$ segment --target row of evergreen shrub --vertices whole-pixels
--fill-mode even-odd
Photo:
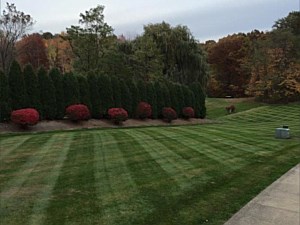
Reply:
[[[14,62],[7,76],[0,71],[0,121],[5,121],[9,120],[11,111],[24,108],[34,108],[39,111],[41,119],[53,120],[54,119],[63,119],[66,107],[76,104],[84,104],[90,109],[92,118],[108,118],[108,108],[124,108],[128,113],[129,118],[137,118],[136,111],[137,107],[140,102],[148,102],[152,107],[152,119],[163,118],[162,109],[165,107],[172,107],[177,113],[178,117],[184,117],[181,110],[185,107],[193,107],[195,111],[195,118],[204,118],[206,114],[205,101],[205,95],[201,88],[200,83],[193,83],[190,87],[166,81],[147,82],[131,80],[121,80],[113,76],[99,75],[91,73],[87,76],[76,75],[72,73],[61,74],[59,70],[54,68],[47,73],[46,69],[40,68],[36,74],[29,64],[22,70],[17,62]]]

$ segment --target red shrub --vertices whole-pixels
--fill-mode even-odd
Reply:
[[[39,115],[38,111],[32,108],[24,108],[26,109],[22,109],[16,110],[11,112],[11,121],[17,124],[21,125],[25,127],[29,125],[35,125],[38,123],[39,119]]]
[[[150,118],[152,114],[152,109],[151,105],[146,102],[140,102],[137,107],[136,114],[138,118],[143,119]]]
[[[225,108],[228,114],[229,113],[230,114],[235,112],[235,106],[233,105],[229,105],[231,106],[225,107]]]
[[[90,117],[90,112],[87,106],[82,104],[77,104],[75,105],[71,105],[66,108],[66,114],[69,119],[73,121],[88,120]]]
[[[193,118],[195,117],[195,113],[193,108],[191,107],[184,107],[182,111],[182,114],[185,119]]]
[[[169,107],[164,107],[163,110],[162,115],[163,113],[163,117],[168,123],[169,121],[169,123],[173,120],[177,119],[177,114],[176,112],[173,108]]]
[[[108,111],[109,118],[116,124],[120,124],[122,122],[127,120],[128,119],[128,115],[127,111],[122,108],[110,108]]]

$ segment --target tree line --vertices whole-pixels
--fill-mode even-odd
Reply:
[[[181,117],[183,107],[193,107],[197,118],[204,118],[206,114],[205,101],[205,94],[199,82],[195,82],[189,86],[164,80],[165,81],[153,81],[145,82],[141,80],[127,79],[120,79],[115,76],[110,76],[98,74],[90,72],[87,76],[70,73],[63,74],[56,68],[52,68],[48,73],[42,66],[36,73],[30,63],[22,69],[15,60],[12,64],[8,76],[0,71],[0,109],[0,120],[5,121],[9,120],[11,111],[24,108],[34,108],[38,110],[42,119],[52,120],[55,119],[63,119],[65,114],[65,108],[74,104],[84,104],[90,109],[92,118],[107,118],[107,112],[109,108],[122,107],[127,111],[130,118],[135,118],[135,114],[137,106],[140,102],[148,102],[152,107],[152,119],[162,118],[162,109],[165,107],[172,107]]]
[[[208,95],[216,97],[232,96],[236,97],[253,96],[260,100],[268,102],[286,102],[300,100],[300,12],[291,12],[288,16],[276,21],[271,32],[262,32],[255,30],[246,34],[242,33],[230,35],[221,39],[217,42],[213,41],[207,41],[203,46],[207,53],[210,66],[210,79],[208,85]]]

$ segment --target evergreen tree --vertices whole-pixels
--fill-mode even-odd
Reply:
[[[164,101],[165,105],[164,107],[171,107],[171,103],[170,92],[168,85],[165,83],[161,83],[161,85],[160,83],[161,87],[164,97]]]
[[[200,83],[194,82],[190,87],[191,91],[193,91],[195,98],[194,106],[195,114],[196,118],[205,118],[206,114],[205,99],[205,92],[203,91]]]
[[[99,101],[101,102],[101,108],[100,106],[101,114],[105,117],[109,116],[107,114],[108,109],[114,107],[113,92],[112,86],[111,85],[111,81],[109,77],[105,75],[102,75],[98,77],[98,85],[100,97]]]
[[[90,94],[91,108],[91,112],[92,118],[96,118],[96,119],[100,118],[100,97],[98,85],[98,79],[96,75],[92,73],[89,73],[87,78],[89,86]]]
[[[78,75],[80,76],[77,76],[78,83],[79,89],[79,95],[80,103],[86,105],[90,110],[91,108],[90,93],[89,89],[89,85],[86,77],[84,76]]]
[[[58,68],[54,68],[50,70],[49,75],[49,76],[51,79],[55,88],[56,104],[56,114],[55,119],[63,119],[63,118],[65,114],[65,104],[64,99],[63,80],[63,76],[60,72]]]
[[[0,70],[0,122],[6,121],[9,120],[11,111],[9,93],[9,88],[7,76]]]
[[[157,112],[158,114],[157,109],[157,99],[154,83],[152,82],[148,82],[146,87],[147,89],[147,102],[151,105],[152,109],[152,117],[153,119],[157,119]]]
[[[43,67],[41,67],[38,72],[39,89],[40,93],[41,107],[41,118],[44,119],[48,119],[50,120],[55,119],[56,113],[56,103],[55,92],[55,88],[52,81]]]
[[[73,73],[68,73],[63,76],[63,84],[64,96],[65,106],[67,107],[71,105],[80,103],[79,96],[79,87],[77,79]]]
[[[121,97],[121,93],[119,81],[116,77],[113,76],[111,79],[111,82],[113,91],[114,107],[121,107],[122,105],[121,101],[122,101]]]
[[[29,64],[25,66],[23,73],[24,74],[25,88],[27,96],[27,107],[34,108],[39,111],[41,110],[41,104],[40,97],[39,84],[37,76],[34,71],[32,66]]]
[[[182,117],[182,110],[185,106],[185,98],[183,90],[182,85],[177,84],[175,87],[177,99],[179,112],[178,111],[178,116],[181,117]],[[192,107],[192,105],[189,106]]]
[[[147,100],[147,94],[146,85],[144,81],[140,80],[137,82],[137,86],[139,91],[140,99],[140,101],[146,102]]]
[[[157,81],[156,83],[155,81],[155,85],[154,83],[157,99],[157,118],[163,118],[162,111],[162,109],[166,106],[165,101],[165,96],[163,88],[163,86]]]
[[[10,92],[11,106],[13,110],[24,108],[26,107],[26,99],[27,101],[26,95],[24,78],[19,64],[15,61],[13,61],[8,76],[9,90]]]
[[[126,82],[132,97],[132,107],[130,111],[128,113],[130,118],[134,118],[135,116],[136,109],[140,101],[139,91],[136,84],[134,80],[127,80],[127,82]]]
[[[167,86],[168,86],[169,90],[170,96],[171,107],[176,111],[178,116],[181,114],[181,110],[178,103],[178,98],[175,84],[170,82],[169,82]]]
[[[127,112],[131,110],[132,110],[132,99],[131,94],[127,85],[125,81],[121,79],[120,84],[121,98],[122,108],[124,108]]]

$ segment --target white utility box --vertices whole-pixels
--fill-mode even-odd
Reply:
[[[285,139],[289,139],[290,137],[289,128],[276,128],[275,134],[275,138]]]

